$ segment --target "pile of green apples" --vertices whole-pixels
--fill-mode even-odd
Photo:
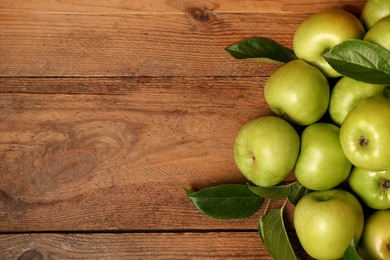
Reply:
[[[290,173],[294,173],[297,181],[311,191],[300,200],[294,209],[294,227],[301,245],[310,256],[317,259],[341,259],[351,241],[355,241],[359,246],[359,253],[366,259],[390,259],[390,99],[384,95],[385,85],[371,84],[345,77],[332,68],[323,57],[324,53],[334,46],[349,39],[360,39],[374,43],[390,50],[390,0],[367,0],[360,18],[344,10],[328,10],[317,13],[309,17],[300,24],[294,36],[293,47],[297,59],[281,65],[270,75],[264,86],[264,97],[275,115],[256,118],[243,125],[236,137],[234,147],[234,157],[237,167],[250,182],[261,187],[271,187],[284,181]]]

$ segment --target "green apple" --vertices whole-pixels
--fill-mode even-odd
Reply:
[[[386,16],[388,17],[383,18],[374,24],[367,32],[363,39],[366,41],[377,44],[387,49],[388,50],[390,50],[390,16]],[[390,0],[389,2],[388,0],[389,4],[390,6]]]
[[[273,116],[265,116],[257,118],[251,120],[242,126],[236,137],[234,147],[234,158],[237,166],[244,176],[250,181],[259,186],[267,187],[275,185],[285,179],[292,170],[296,162],[298,156],[300,145],[300,141],[299,136],[295,130],[288,122],[281,118]]]
[[[371,28],[376,22],[385,17],[390,16],[390,0],[368,0],[365,4],[364,6],[361,14],[360,19],[362,23],[367,30]]]
[[[281,116],[290,122],[301,125],[309,125],[319,120],[324,115],[327,110],[330,96],[330,90],[328,82],[325,76],[315,67],[299,59],[287,63],[276,69],[269,77],[264,87],[264,96],[269,106],[277,115]]]
[[[305,187],[311,190],[322,190],[334,188],[349,177],[351,168],[351,164],[344,154],[342,150],[339,138],[339,127],[329,123],[315,123],[305,128],[301,136],[301,150],[294,170],[297,180]]]
[[[370,171],[355,167],[354,167],[348,179],[351,188],[358,197],[360,197],[364,204],[371,208],[376,209],[390,209],[390,169],[382,171]]]
[[[373,213],[367,218],[361,239],[361,245],[363,253],[364,259],[375,260],[386,260],[390,259],[390,210],[378,210]]]
[[[310,16],[299,25],[294,35],[293,44],[294,51],[297,57],[306,61],[318,67],[329,78],[342,76],[332,68],[327,62],[323,56],[329,49],[342,42],[349,39],[361,39],[364,37],[365,31],[359,19],[349,12],[339,9],[333,9],[320,12]]]
[[[329,108],[329,113],[334,123],[341,125],[344,119],[349,112],[354,106],[365,98],[379,94],[383,92],[385,85],[379,85],[366,83],[352,79],[348,77],[342,77],[335,85],[332,90],[330,99]]]
[[[362,207],[360,203],[355,196],[345,190],[337,189],[331,189],[322,191],[314,191],[304,196],[297,204],[294,210],[294,225],[299,240],[304,250],[312,257],[318,259],[338,259],[342,258],[345,250],[354,238],[357,243],[361,236],[364,224],[364,217]]]
[[[390,136],[389,132],[390,128],[390,99],[385,98],[383,95],[377,95],[375,96],[366,98],[356,105],[348,114],[341,125],[340,132],[340,140],[342,148],[346,156],[354,166],[368,170],[375,171],[390,169]]]

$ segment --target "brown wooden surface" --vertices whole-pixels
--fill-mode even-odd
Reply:
[[[224,47],[247,37],[258,36],[269,37],[291,48],[295,28],[310,14],[329,8],[342,8],[358,14],[364,4],[364,0],[300,1],[225,0],[205,1],[165,0],[102,1],[90,0],[77,1],[0,0],[0,259],[105,259],[270,259],[256,232],[258,218],[263,210],[248,219],[225,221],[212,220],[202,215],[187,199],[183,187],[195,190],[219,184],[246,182],[235,166],[232,153],[234,137],[242,124],[253,117],[272,114],[263,97],[263,83],[276,66],[249,61],[236,61],[224,52]],[[287,206],[287,229],[292,230],[292,206]],[[271,206],[280,206],[282,202],[276,200]]]
[[[153,233],[89,234],[24,234],[0,235],[0,243],[8,245],[8,249],[1,255],[6,259],[88,259],[92,258],[97,259],[205,259],[211,258],[218,259],[269,259],[268,253],[262,249],[260,241],[254,232],[243,231],[241,232],[209,232],[199,233],[191,232],[169,233]]]

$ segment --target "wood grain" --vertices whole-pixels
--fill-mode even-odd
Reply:
[[[258,36],[271,38],[288,47],[292,46],[293,34],[299,24],[308,16],[307,10],[314,5],[307,2],[303,4],[307,8],[295,6],[299,11],[285,13],[269,10],[263,13],[244,13],[229,12],[215,13],[199,2],[182,2],[187,7],[181,12],[156,14],[152,11],[139,14],[115,14],[109,15],[104,13],[80,15],[80,13],[53,13],[41,12],[37,14],[33,12],[21,13],[10,12],[6,7],[11,5],[18,10],[20,5],[30,11],[31,7],[12,1],[6,1],[0,11],[0,56],[2,60],[0,64],[0,76],[105,76],[109,75],[122,76],[192,76],[195,70],[199,76],[250,76],[269,75],[269,66],[256,62],[236,62],[224,51],[225,47],[245,38]],[[48,1],[48,4],[38,4],[36,8],[51,9],[55,6],[62,8],[69,5],[79,11],[76,4],[71,2],[60,4]],[[355,11],[360,10],[361,0],[357,6],[340,2],[327,5],[320,4],[321,8],[343,8],[354,7]],[[275,7],[281,4],[285,10],[291,10],[286,2],[273,3],[257,1],[258,5]],[[96,7],[91,1],[86,1],[81,7],[87,6]],[[111,8],[102,6],[103,10]],[[222,5],[215,2],[215,6]],[[119,2],[113,2],[119,6]]]
[[[211,220],[201,216],[184,195],[184,187],[196,190],[212,185],[245,181],[234,165],[232,149],[235,134],[243,123],[253,117],[272,114],[265,103],[261,102],[262,88],[253,78],[224,78],[213,80],[212,86],[201,88],[208,79],[175,79],[172,84],[170,79],[147,78],[142,85],[138,79],[71,79],[2,79],[1,89],[23,90],[34,94],[20,94],[3,93],[0,98],[1,115],[0,136],[1,142],[0,146],[2,181],[0,185],[0,228],[6,230],[41,230],[156,229],[228,229],[233,224],[235,229],[253,229],[256,225],[256,217],[249,221],[245,220],[229,222]],[[90,94],[104,90],[100,86],[110,89],[114,88],[123,95]],[[54,92],[58,89],[69,89],[66,94],[39,94],[43,92]],[[16,83],[21,81],[28,84],[28,90]],[[38,94],[33,92],[39,84]]]
[[[0,208],[0,228],[8,230],[53,230],[139,229],[161,228],[166,229],[203,229],[207,227],[228,228],[232,223],[205,220],[197,221],[199,214],[185,197],[184,187],[198,189],[217,184],[245,181],[235,167],[232,155],[232,148],[235,135],[242,124],[253,117],[272,114],[265,103],[261,101],[262,89],[257,82],[246,79],[225,78],[213,81],[212,86],[201,88],[208,79],[176,79],[172,82],[168,79],[147,79],[144,85],[133,79],[73,79],[2,79],[2,86],[17,90],[25,88],[16,82],[28,83],[29,92],[35,90],[34,84],[40,83],[39,93],[3,93],[0,97],[1,116],[0,137],[1,170],[2,174]],[[88,92],[99,92],[104,84],[109,90],[116,86],[123,95],[81,94]],[[39,94],[43,92],[52,92],[67,85],[75,86],[67,90],[74,94]],[[253,228],[253,222],[237,221],[236,228]],[[129,221],[129,214],[133,220]]]
[[[266,250],[259,240],[259,236],[257,232],[213,232],[195,233],[191,232],[175,233],[142,233],[120,234],[49,234],[45,233],[39,234],[14,234],[0,235],[0,245],[7,246],[0,250],[0,259],[18,259],[22,260],[33,259],[143,259],[254,259],[272,260]],[[296,240],[293,240],[295,246],[300,247],[296,244]]]
[[[292,39],[291,33],[300,21],[304,19],[304,15],[288,15],[250,14],[246,16],[245,26],[241,26],[243,14],[223,14],[211,17],[206,21],[198,21],[191,16],[183,14],[163,15],[109,15],[38,14],[14,14],[2,13],[0,17],[0,76],[7,77],[68,76],[193,76],[195,70],[199,76],[253,76],[268,75],[270,65],[257,62],[237,62],[224,51],[225,47],[244,38],[256,36],[271,37],[290,47]],[[286,24],[281,30],[274,30],[282,24]],[[259,27],[260,22],[264,25]]]
[[[225,107],[243,107],[261,110],[269,110],[268,105],[264,102],[263,93],[263,87],[267,77],[207,77],[193,76],[191,77],[90,77],[79,78],[75,77],[67,78],[60,77],[30,78],[8,77],[0,78],[0,93],[27,94],[80,94],[128,96],[132,102],[137,101],[142,104],[147,102],[159,105],[165,104],[173,105],[172,100],[179,106],[191,106],[195,108],[200,106]]]
[[[271,38],[291,48],[294,31],[307,16],[324,9],[341,8],[358,15],[365,1],[330,0],[326,1],[250,0],[246,1],[226,0],[203,1],[179,0],[112,1],[94,0],[52,0],[44,1],[0,0],[0,255],[0,259],[114,259],[122,258],[141,259],[270,259],[257,234],[258,217],[265,211],[265,205],[252,217],[238,220],[220,221],[207,218],[192,205],[185,195],[184,188],[197,190],[219,184],[247,182],[234,165],[232,149],[235,136],[241,126],[251,118],[273,114],[264,100],[263,91],[264,83],[277,66],[253,61],[236,61],[224,51],[225,47],[245,38],[259,36]],[[286,227],[298,252],[302,252],[293,231],[293,206],[288,203],[285,214]],[[275,200],[269,208],[280,207],[284,202]],[[295,180],[292,173],[286,181]]]
[[[1,0],[0,7],[4,12],[10,12],[19,13],[23,12],[32,13],[71,13],[94,14],[141,14],[145,13],[160,14],[180,14],[188,12],[194,14],[205,11],[208,13],[242,13],[246,14],[255,13],[311,13],[326,9],[335,8],[343,8],[353,12],[359,12],[363,5],[364,1],[358,0],[351,1],[345,0],[316,1],[308,0],[297,1],[281,0],[276,1],[268,0],[249,0],[245,1],[229,0],[216,0],[210,1],[188,0],[154,0],[134,1],[116,0],[112,1],[96,0],[81,0],[83,1],[68,0],[56,1],[52,0],[48,1],[32,0],[26,2],[22,0]]]

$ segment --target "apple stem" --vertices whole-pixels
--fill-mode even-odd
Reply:
[[[268,199],[267,204],[264,210],[264,215],[267,214],[268,211],[270,206],[271,200],[272,199]]]

